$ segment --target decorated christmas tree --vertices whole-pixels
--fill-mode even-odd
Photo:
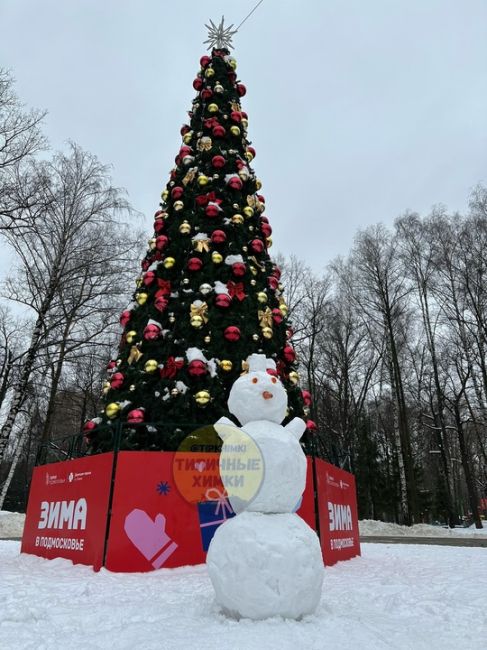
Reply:
[[[236,77],[237,62],[230,54],[227,40],[219,35],[210,56],[203,56],[193,86],[197,93],[189,113],[189,122],[181,127],[182,142],[154,220],[154,234],[142,263],[142,274],[137,280],[132,304],[120,315],[123,332],[117,358],[110,362],[104,392],[105,407],[101,416],[86,423],[84,430],[92,453],[112,449],[114,428],[120,427],[120,448],[138,450],[174,450],[194,428],[211,424],[223,415],[228,416],[227,401],[231,386],[245,369],[245,361],[251,353],[262,353],[275,360],[278,373],[287,390],[289,399],[288,419],[306,414],[295,365],[295,353],[290,340],[292,334],[278,268],[269,257],[272,230],[265,212],[265,199],[261,192],[261,183],[251,166],[256,154],[247,136],[248,117],[240,105],[247,89]]]

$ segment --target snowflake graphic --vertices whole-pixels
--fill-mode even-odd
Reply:
[[[170,492],[171,488],[168,482],[166,481],[162,481],[157,484],[156,488],[157,492],[161,495],[166,495]]]

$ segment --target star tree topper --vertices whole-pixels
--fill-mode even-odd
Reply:
[[[232,30],[233,24],[228,27],[224,28],[224,17],[223,15],[220,23],[217,27],[210,18],[210,25],[206,24],[205,26],[208,30],[208,39],[204,41],[204,44],[209,43],[208,51],[214,48],[221,49],[233,49],[233,46],[231,42],[233,36],[237,33],[238,29]]]

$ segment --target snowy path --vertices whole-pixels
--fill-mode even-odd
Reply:
[[[151,574],[115,575],[104,570],[97,574],[87,567],[73,566],[66,560],[47,561],[33,556],[19,556],[19,542],[1,541],[0,546],[0,645],[3,650],[25,649],[54,650],[70,647],[97,649],[186,650],[192,648],[247,650],[307,650],[329,648],[344,650],[433,650],[484,649],[487,632],[487,550],[480,548],[463,548],[370,544],[363,545],[363,557],[326,569],[323,595],[317,614],[299,622],[276,619],[260,622],[227,620],[215,610],[211,587],[204,566],[159,571]]]

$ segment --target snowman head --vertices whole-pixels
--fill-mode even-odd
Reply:
[[[231,389],[228,401],[229,411],[237,417],[242,426],[251,421],[266,420],[279,424],[285,419],[288,399],[286,391],[278,378],[268,373],[266,369],[271,368],[275,369],[275,363],[264,355],[254,354],[248,356],[249,372],[236,380]]]

